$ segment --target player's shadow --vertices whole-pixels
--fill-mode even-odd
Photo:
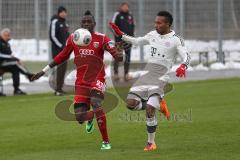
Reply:
[[[63,100],[57,103],[55,109],[55,113],[58,118],[64,121],[76,121],[76,117],[75,113],[71,112],[71,107],[73,107],[74,102],[72,100],[66,99],[67,100]],[[119,100],[116,96],[111,93],[107,92],[105,94],[105,100],[102,105],[102,108],[106,114],[110,112],[116,108],[118,106]],[[91,112],[92,110],[89,111],[80,113],[78,114],[82,114],[84,118],[84,113],[85,115],[89,114],[86,112]],[[86,118],[82,120],[85,121],[91,120]]]

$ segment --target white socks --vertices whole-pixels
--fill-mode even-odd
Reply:
[[[150,143],[155,144],[155,133],[157,132],[152,132],[154,133],[148,133],[148,142]]]

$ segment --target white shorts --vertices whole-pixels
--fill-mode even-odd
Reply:
[[[150,96],[147,102],[148,105],[152,106],[158,110],[160,110],[160,97],[157,95],[152,95],[154,96]]]
[[[163,97],[156,94],[151,96],[147,99],[147,104],[152,106],[158,110],[160,110],[160,101]],[[127,97],[127,99],[134,99],[141,102],[141,100],[143,100],[142,98],[135,94],[129,93]]]

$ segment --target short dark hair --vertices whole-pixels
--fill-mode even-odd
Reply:
[[[92,14],[91,11],[87,10],[86,12],[85,10],[84,16],[91,16],[93,19],[95,23],[95,18]]]
[[[67,9],[65,7],[61,6],[59,7],[58,8],[58,14],[64,11],[65,12],[67,12]]]
[[[91,11],[87,10],[86,10],[84,14],[86,16],[92,16],[92,15]]]
[[[169,22],[170,26],[171,26],[173,22],[173,18],[171,14],[167,11],[161,11],[159,12],[158,12],[157,16],[161,16],[166,17],[168,22]]]

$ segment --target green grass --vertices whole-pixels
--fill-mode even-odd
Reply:
[[[138,120],[137,115],[143,118],[145,113],[128,111],[121,102],[117,108],[108,114],[108,121],[109,133],[111,138],[112,150],[106,151],[100,151],[101,138],[97,129],[93,134],[85,134],[85,126],[80,126],[75,122],[68,122],[59,120],[56,116],[54,110],[55,106],[60,100],[69,99],[73,97],[55,97],[50,94],[0,98],[0,160],[66,160],[104,160],[108,159],[115,160],[119,159],[126,160],[154,160],[158,159],[167,160],[201,160],[227,160],[239,159],[240,155],[240,100],[239,95],[240,81],[239,77],[234,79],[188,82],[174,84],[174,91],[166,96],[169,107],[175,117],[169,122],[162,120],[159,123],[156,137],[156,141],[159,150],[148,153],[143,152],[143,148],[146,140],[146,131],[144,119]],[[120,92],[125,92],[128,90],[124,88]],[[111,102],[112,99],[105,99]]]

